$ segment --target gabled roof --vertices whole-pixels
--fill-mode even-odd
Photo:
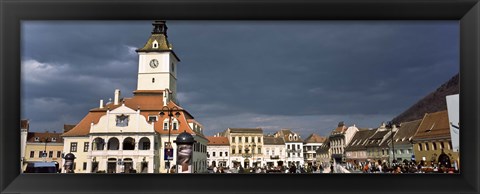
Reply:
[[[279,137],[283,138],[286,143],[295,142],[303,142],[303,141],[300,136],[296,133],[292,131],[289,129],[281,129],[281,130],[275,133],[274,135],[275,137]],[[295,141],[295,137],[296,135],[297,139]],[[291,136],[291,140],[290,138]]]
[[[450,138],[450,129],[448,115],[448,113],[445,109],[445,111],[441,111],[433,113],[427,113],[422,120],[413,138],[414,141],[418,140],[429,139],[437,139]]]
[[[49,132],[29,132],[27,135],[27,142],[32,143],[45,143],[45,140],[47,140],[47,145],[48,147],[48,143],[63,143],[63,138],[61,138],[61,134],[63,133],[59,133],[53,132],[55,133]],[[35,141],[35,137],[39,139],[39,141]],[[52,138],[54,138],[57,140],[53,141],[52,142]]]
[[[362,150],[366,150],[366,146],[370,137],[376,132],[376,129],[362,129],[355,133],[354,137],[353,137],[349,143],[345,148],[346,151],[353,151]]]
[[[205,137],[207,138],[209,142],[208,143],[209,146],[215,146],[224,145],[228,145],[226,146],[230,145],[229,142],[228,138],[226,137],[220,137],[209,136]]]
[[[231,132],[229,133],[259,133],[263,134],[263,130],[260,128],[229,128],[227,129]]]
[[[269,136],[264,136],[263,139],[263,144],[266,145],[284,145],[285,143],[286,142],[282,139],[284,138]]]
[[[400,126],[394,136],[394,144],[397,145],[411,144],[410,141],[412,139],[416,132],[422,120],[420,119],[418,120],[401,123]]]
[[[324,143],[326,139],[326,138],[316,134],[312,133],[311,135],[307,137],[304,141],[304,143]]]

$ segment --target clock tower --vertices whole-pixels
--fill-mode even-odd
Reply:
[[[139,56],[137,90],[140,91],[157,91],[161,90],[170,91],[170,94],[163,94],[171,97],[169,98],[176,102],[176,95],[177,87],[176,89],[177,73],[177,65],[180,60],[173,51],[172,47],[167,38],[167,28],[165,21],[155,21],[151,24],[154,26],[151,35],[144,46],[136,50]]]

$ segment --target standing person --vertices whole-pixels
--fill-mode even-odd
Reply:
[[[217,169],[218,170],[216,166],[213,168],[213,173],[217,173]]]
[[[382,164],[381,160],[378,160],[377,167],[379,173],[382,173],[382,165],[380,164]]]

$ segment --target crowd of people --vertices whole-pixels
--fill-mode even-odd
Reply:
[[[449,166],[444,164],[438,163],[439,164],[431,163],[428,167],[424,161],[417,162],[415,161],[406,161],[399,163],[394,161],[391,166],[386,163],[379,160],[375,162],[366,162],[362,164],[354,165],[346,165],[346,169],[356,172],[360,171],[364,173],[458,173],[458,169]]]
[[[321,166],[298,166],[298,168],[295,164],[291,164],[287,167],[282,165],[278,166],[267,166],[265,165],[261,167],[260,166],[256,166],[249,168],[245,168],[241,165],[237,163],[232,167],[221,167],[211,166],[208,168],[210,173],[322,173],[322,172],[324,168]]]

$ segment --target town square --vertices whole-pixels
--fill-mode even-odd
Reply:
[[[432,62],[432,68],[422,68],[417,64],[409,66],[401,64],[397,71],[417,77],[389,78],[391,72],[374,76],[360,74],[379,69],[381,65],[368,66],[363,52],[368,52],[369,46],[365,50],[341,49],[340,53],[330,53],[340,46],[327,42],[321,42],[325,52],[339,57],[336,71],[327,71],[328,67],[318,67],[333,61],[319,57],[314,71],[301,64],[310,62],[299,57],[299,53],[316,53],[299,45],[317,38],[307,30],[299,36],[306,39],[295,40],[288,33],[270,34],[282,41],[271,43],[280,50],[268,50],[253,56],[239,52],[216,56],[228,46],[243,50],[253,50],[266,39],[253,41],[256,28],[275,28],[267,23],[244,24],[223,29],[221,24],[206,24],[205,29],[219,32],[239,30],[244,34],[236,44],[229,44],[229,37],[213,36],[217,39],[190,44],[206,49],[185,53],[186,42],[178,45],[168,37],[180,35],[201,39],[211,38],[208,33],[199,29],[200,24],[189,27],[184,23],[177,24],[179,28],[190,29],[185,31],[175,31],[169,21],[157,20],[131,25],[143,30],[132,30],[130,36],[138,36],[144,42],[129,43],[129,36],[110,35],[112,31],[121,34],[122,30],[113,30],[98,23],[92,25],[102,37],[94,38],[99,47],[86,48],[85,66],[69,64],[80,58],[73,52],[84,52],[76,48],[76,44],[68,44],[53,55],[68,55],[64,65],[36,58],[44,53],[36,47],[35,32],[42,29],[42,24],[35,23],[25,24],[29,34],[25,36],[27,57],[22,61],[25,88],[22,107],[25,112],[19,124],[21,141],[20,171],[24,173],[229,173],[405,173],[459,173],[461,167],[459,141],[460,126],[459,117],[459,79],[457,57],[451,49],[440,50],[441,55],[451,58],[418,58],[422,62]],[[414,24],[412,29],[431,32],[456,29],[449,24]],[[264,65],[274,51],[279,52],[298,64]],[[90,39],[89,35],[75,30],[76,26],[68,23],[48,24],[66,32],[70,30],[80,39]],[[60,98],[39,87],[55,83],[67,88]],[[240,64],[256,61],[255,66],[234,66],[221,70],[215,68],[234,59]],[[337,33],[348,33],[335,24],[327,23],[324,28],[314,29],[332,36],[337,35],[325,29],[337,29]],[[65,73],[72,73],[71,66],[78,69],[78,73],[63,82],[55,79]],[[307,89],[295,85],[306,85],[322,76],[330,78]],[[98,62],[93,59],[99,55],[116,58],[113,62]],[[194,69],[187,67],[196,65],[197,60],[204,60],[207,66]],[[119,48],[108,43],[123,41],[129,44]],[[292,24],[289,30],[313,28]],[[348,24],[349,28],[364,29],[361,24]],[[401,82],[407,89],[386,85]],[[341,66],[346,61],[364,67]],[[368,28],[380,28],[386,24],[374,23]],[[412,50],[412,48],[399,44],[393,44],[401,49]],[[94,77],[99,71],[112,77]],[[41,114],[46,108],[53,110],[53,114]],[[364,87],[361,93],[356,93],[357,84]],[[423,88],[422,92],[412,93],[415,87]],[[77,99],[76,104],[69,103],[64,99]],[[28,98],[43,92],[45,97]],[[197,84],[195,90],[189,88],[188,83]],[[197,103],[199,99],[218,103]],[[399,29],[409,25],[401,23],[395,26]],[[340,68],[353,69],[349,75]],[[73,92],[83,87],[88,88],[80,93]],[[363,39],[383,38],[368,35]],[[103,92],[97,96],[92,87]],[[356,55],[358,61],[346,59]],[[380,64],[388,60],[379,56]],[[386,37],[379,45],[389,43]],[[405,59],[405,63],[411,63],[415,59]],[[288,73],[276,75],[286,68]],[[234,72],[240,72],[241,76],[233,76]],[[117,22],[111,28],[122,26]],[[432,77],[436,78],[435,82],[428,82]],[[432,75],[422,80],[423,75]],[[241,74],[248,68],[249,73]]]

